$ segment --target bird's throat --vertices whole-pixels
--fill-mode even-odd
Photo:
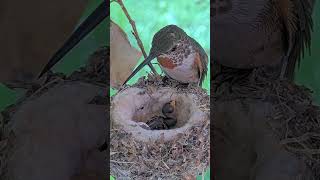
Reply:
[[[178,64],[174,64],[174,62],[168,57],[164,56],[160,56],[157,58],[159,63],[162,67],[164,67],[168,69],[174,69],[177,65]]]

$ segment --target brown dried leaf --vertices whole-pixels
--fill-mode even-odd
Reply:
[[[69,0],[71,1],[57,0],[54,1],[48,0],[12,1],[13,0],[0,0],[0,47],[1,51],[0,58],[0,83],[10,83],[18,81],[22,83],[30,82],[36,77],[48,60],[68,37],[78,22],[85,9],[87,2],[79,0]]]
[[[130,74],[134,68],[142,54],[142,53],[133,47],[131,45],[125,33],[124,32],[118,25],[111,21],[110,40],[110,49],[111,47],[110,56],[110,80],[111,86],[115,88],[119,88]]]

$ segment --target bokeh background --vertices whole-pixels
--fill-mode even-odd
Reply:
[[[154,1],[148,0],[124,0],[123,2],[132,18],[135,22],[141,40],[147,53],[150,51],[152,39],[153,35],[159,30],[165,26],[170,24],[174,24],[180,27],[190,36],[197,40],[205,50],[210,60],[210,0],[175,0],[171,1],[167,0]],[[121,8],[115,1],[110,6],[110,14],[112,21],[119,25],[126,33],[131,44],[136,48],[140,50],[132,33],[131,34],[132,28]],[[131,84],[137,81],[140,77],[145,76],[150,72],[150,68],[146,66],[133,77],[127,84]],[[203,89],[204,87],[209,94],[210,84],[210,66],[209,68],[207,76],[203,84]],[[156,58],[152,61],[158,73],[162,72],[157,64]],[[143,61],[143,56],[138,62],[138,64]],[[115,90],[111,90],[111,94],[115,94]]]
[[[109,43],[109,38],[107,30],[106,32],[108,21],[106,20],[97,26],[93,32],[92,32],[73,49],[53,68],[53,71],[58,72],[62,72],[66,74],[70,74],[76,69],[84,65],[90,54],[91,54],[100,47],[105,46]],[[0,111],[2,110],[7,106],[12,104],[16,102],[17,98],[19,98],[22,92],[10,90],[0,83]],[[86,9],[83,14],[79,21],[79,25],[103,0],[89,0]]]
[[[296,75],[296,82],[299,84],[304,85],[314,91],[314,92],[313,96],[317,104],[320,104],[320,50],[320,1],[315,1],[315,6],[313,15],[314,27],[314,31],[312,34],[311,54],[309,54],[307,50],[303,59],[302,59],[300,68],[297,68]]]

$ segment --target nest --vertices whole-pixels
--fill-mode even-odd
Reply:
[[[120,179],[179,179],[193,177],[205,171],[209,164],[209,99],[207,93],[202,89],[196,86],[190,85],[186,87],[170,79],[160,79],[154,76],[151,76],[146,80],[141,77],[137,84],[131,87],[126,87],[118,92],[112,99],[111,115],[112,123],[110,149],[110,162],[111,174]],[[176,124],[168,129],[152,130],[143,127],[142,124],[146,125],[148,121],[154,117],[163,116],[161,111],[166,103],[171,101],[175,101],[174,113],[172,118],[176,118]]]
[[[106,48],[101,48],[91,56],[87,65],[68,77],[58,73],[50,73],[38,82],[29,87],[25,95],[17,103],[10,106],[1,113],[0,157],[1,163],[0,175],[1,179],[19,179],[22,177],[26,179],[67,179],[79,177],[86,177],[89,173],[91,178],[101,178],[105,177],[106,164],[105,162],[106,154],[98,149],[105,142],[106,126],[105,114],[106,102],[107,97],[105,91],[106,83],[106,70],[104,66],[108,52]]]
[[[259,129],[260,126],[255,126],[255,131],[266,134],[271,134],[277,138],[271,140],[273,144],[286,151],[289,157],[292,153],[295,157],[291,160],[296,159],[303,162],[308,170],[297,169],[297,174],[300,173],[300,177],[307,180],[316,179],[320,179],[320,108],[313,103],[310,90],[302,86],[299,86],[287,81],[281,81],[277,79],[278,75],[270,73],[265,68],[238,71],[232,70],[223,73],[224,79],[214,78],[214,86],[218,87],[213,94],[213,101],[216,107],[220,106],[219,104],[226,102],[241,102],[238,109],[244,106],[240,105],[245,103],[247,107],[255,103],[255,111],[263,115],[267,120],[263,122],[262,118],[253,120],[252,124],[256,124],[261,123],[263,128]],[[252,136],[258,137],[253,141],[268,141],[265,139],[259,139],[257,133],[253,131]],[[271,147],[264,147],[266,151],[271,150]],[[249,112],[249,109],[241,109],[245,112]],[[240,141],[248,142],[248,139],[243,139]],[[241,124],[236,128],[242,128]],[[269,173],[275,173],[271,169]],[[242,123],[246,123],[243,118]],[[242,78],[235,78],[240,76]],[[289,170],[295,170],[293,168]]]

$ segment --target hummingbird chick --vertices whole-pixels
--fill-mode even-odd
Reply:
[[[151,62],[152,59],[157,58],[159,64],[165,75],[182,83],[196,83],[199,85],[201,85],[206,75],[207,71],[208,58],[206,53],[199,43],[185,33],[182,29],[175,25],[168,25],[158,31],[154,36],[152,42],[152,46],[150,52],[148,56],[132,73],[127,79],[124,84],[128,81],[139,71],[146,65]]]
[[[176,102],[175,100],[171,100],[170,102],[164,104],[162,108],[162,112],[163,116],[156,116],[146,123],[150,128],[152,130],[158,130],[169,129],[175,126],[177,122],[176,116],[175,111],[176,113]]]
[[[257,0],[253,1],[247,0],[221,0],[215,2],[211,8],[213,9],[213,41],[215,44],[213,47],[214,52],[213,57],[213,61],[224,66],[239,69],[250,69],[263,66],[272,67],[277,67],[280,72],[280,78],[286,78],[293,81],[296,62],[300,62],[301,55],[303,55],[305,48],[309,49],[311,41],[311,32],[313,27],[312,14],[314,4],[314,0]]]

